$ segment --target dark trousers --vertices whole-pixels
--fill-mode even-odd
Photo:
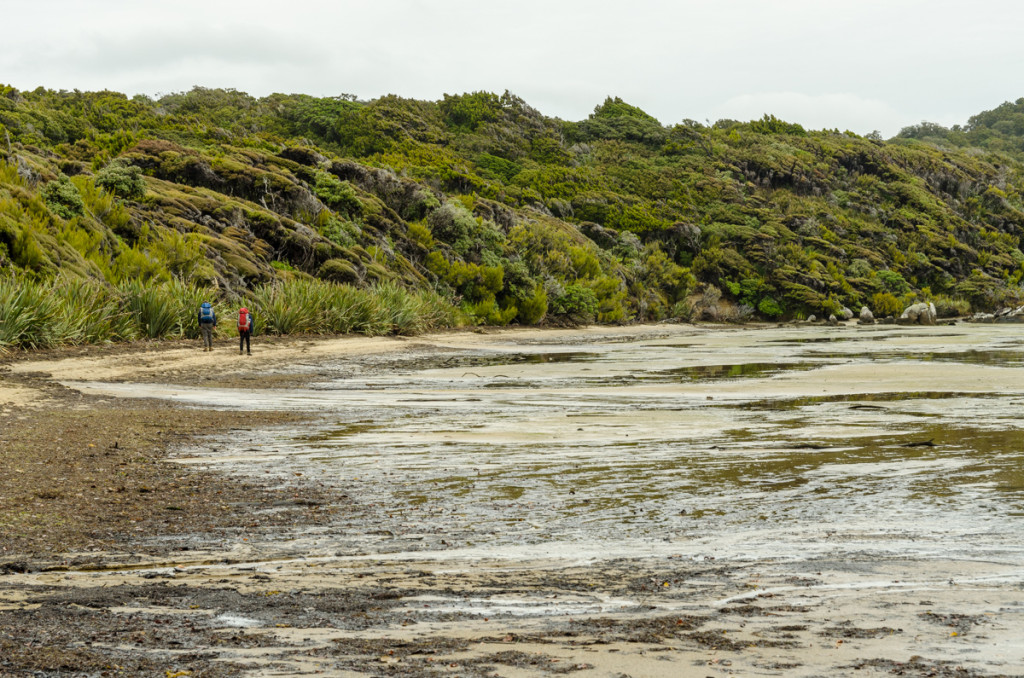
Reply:
[[[250,353],[250,344],[251,330],[239,330],[239,337],[240,345],[239,343],[240,352],[242,352],[244,344],[245,352]]]

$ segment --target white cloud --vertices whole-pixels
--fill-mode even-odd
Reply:
[[[129,94],[183,91],[195,85],[229,87],[260,96],[275,92],[300,92],[320,96],[349,92],[365,99],[389,93],[429,100],[464,91],[512,91],[545,114],[571,120],[583,119],[607,96],[620,96],[670,125],[683,119],[758,118],[767,112],[810,128],[841,128],[864,134],[878,128],[886,137],[924,119],[949,125],[1024,95],[1024,43],[1015,34],[1024,22],[1024,4],[1014,0],[974,0],[969,8],[959,0],[631,0],[504,0],[290,0],[286,3],[263,0],[178,0],[172,4],[134,0],[36,0],[4,3],[4,45],[0,52],[0,82],[24,89],[115,89]]]

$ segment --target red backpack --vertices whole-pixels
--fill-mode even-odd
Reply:
[[[238,331],[246,331],[251,328],[252,320],[247,308],[241,308],[238,317]]]

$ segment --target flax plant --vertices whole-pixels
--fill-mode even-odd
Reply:
[[[226,306],[213,289],[176,280],[157,284],[136,279],[127,280],[114,287],[101,282],[64,276],[48,281],[19,280],[9,276],[0,278],[0,351],[12,348],[39,348],[143,339],[198,337],[196,310],[203,301]],[[300,279],[256,287],[241,303],[253,310],[257,331],[275,334],[336,334],[357,333],[372,336],[416,333],[458,324],[457,311],[448,299],[432,291],[410,291],[393,282],[366,289],[315,280]],[[225,309],[219,313],[223,319],[231,315]]]
[[[9,278],[2,278],[0,282],[0,348],[15,347],[33,347],[38,337],[33,336],[38,321],[38,317],[34,310],[28,305],[30,296],[29,287],[31,283],[22,283]]]
[[[181,302],[173,297],[164,287],[152,285],[137,279],[121,282],[118,288],[126,307],[133,315],[142,336],[150,338],[182,337],[182,315],[183,310]]]
[[[260,286],[252,291],[250,308],[254,311],[258,332],[263,331],[273,334],[289,334],[320,333],[325,331],[325,320],[322,315],[326,305],[328,286],[324,283],[312,280],[295,280]]]
[[[138,324],[130,311],[121,304],[118,298],[109,287],[97,282],[77,279],[61,278],[55,281],[50,291],[52,296],[60,301],[59,326],[55,333],[58,337],[58,343],[75,345],[134,340],[139,336]]]

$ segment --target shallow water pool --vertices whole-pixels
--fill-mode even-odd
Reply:
[[[183,454],[180,461],[288,482],[316,482],[345,489],[359,506],[344,525],[304,535],[305,550],[333,554],[443,552],[447,558],[503,557],[581,559],[673,554],[694,558],[803,559],[863,555],[982,559],[1024,565],[1024,331],[1012,326],[958,326],[934,328],[861,327],[706,330],[672,325],[625,337],[566,337],[520,342],[512,332],[481,348],[403,354],[400,359],[352,359],[319,366],[332,377],[300,390],[251,392],[136,384],[92,384],[94,391],[169,398],[208,406],[305,409],[317,413],[316,423],[299,430],[258,430],[242,442],[227,438]]]

